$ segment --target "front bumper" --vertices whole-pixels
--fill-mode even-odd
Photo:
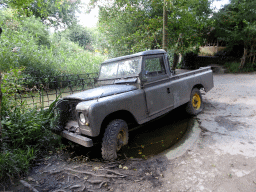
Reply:
[[[76,143],[86,147],[91,147],[93,146],[93,142],[92,139],[88,138],[84,136],[79,135],[75,133],[73,133],[65,130],[61,132],[60,135],[65,138]]]
[[[78,132],[76,133],[88,136],[94,136],[92,132],[91,128],[90,128],[87,126],[85,126],[79,127],[79,125],[77,121],[75,121],[71,120],[73,121],[68,121],[64,129],[70,131],[71,129],[71,132]]]

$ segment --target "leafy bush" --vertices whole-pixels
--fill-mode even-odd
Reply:
[[[29,17],[21,21],[21,30],[24,31],[28,32],[35,40],[36,38],[36,42],[39,46],[40,45],[50,46],[50,35],[48,30],[46,26],[44,26],[40,20],[35,18],[36,17]]]
[[[2,142],[0,146],[1,153],[0,156],[0,179],[2,179],[8,175],[10,177],[14,177],[27,172],[32,161],[34,159],[42,155],[44,151],[52,150],[52,148],[59,146],[60,142],[60,137],[55,135],[51,131],[51,127],[53,119],[53,107],[54,103],[46,110],[35,108],[28,108],[23,103],[20,105],[14,101],[10,100],[6,93],[10,86],[9,84],[2,84],[1,87],[3,94],[1,106],[1,110],[2,138]],[[13,78],[17,77],[18,72],[14,73],[11,73]],[[7,82],[3,80],[3,83]]]
[[[61,74],[78,74],[89,73],[98,72],[100,64],[106,57],[101,55],[97,53],[95,53],[85,50],[79,46],[79,45],[64,38],[57,39],[57,35],[52,37],[52,44],[51,48],[53,57],[52,60],[58,67],[60,75]]]
[[[0,155],[0,177],[1,181],[5,176],[13,177],[21,174],[27,172],[28,169],[31,162],[35,157],[34,150],[33,148],[27,148],[27,150],[23,150],[18,148],[19,149],[6,150],[8,149],[3,150]]]
[[[62,33],[66,38],[73,42],[78,43],[80,47],[84,47],[83,48],[88,50],[92,49],[92,36],[91,31],[84,27],[76,24],[71,26],[66,30]]]
[[[247,63],[246,66],[241,69],[238,67],[242,64],[239,62],[227,62],[229,63],[225,63],[224,65],[228,70],[228,71],[232,73],[247,72],[251,72],[256,70],[256,64]]]
[[[43,152],[51,149],[58,146],[60,142],[60,138],[52,133],[50,129],[50,125],[52,117],[52,111],[48,109],[47,111],[41,110],[36,109],[38,108],[28,109],[24,105],[18,106],[11,106],[7,103],[7,99],[4,97],[2,105],[4,109],[10,109],[7,111],[5,111],[1,121],[2,125],[2,138],[3,140],[1,148],[2,152],[0,156],[0,179],[5,176],[6,176],[7,172],[10,176],[16,176],[21,173],[25,173],[28,171],[31,161],[37,157],[39,157]]]
[[[19,17],[9,10],[4,9],[0,11],[0,16],[5,15],[0,20],[0,26],[2,26],[3,32],[1,36],[0,66],[0,70],[5,71],[16,68],[25,67],[25,72],[30,74],[32,76],[39,77],[52,76],[64,74],[76,74],[97,72],[99,68],[99,64],[106,58],[104,56],[85,50],[77,44],[63,37],[56,34],[50,35],[47,30],[47,29],[40,20],[33,17],[29,18],[25,18]]]
[[[40,71],[40,73],[54,73],[56,70],[52,64],[52,62],[47,59],[47,47],[43,45],[45,44],[49,45],[49,35],[44,28],[43,24],[37,19],[33,18],[24,18],[23,20],[19,20],[15,15],[10,14],[10,16],[6,17],[2,20],[0,20],[0,24],[2,27],[3,31],[1,35],[1,43],[0,62],[1,70],[6,71],[12,68],[18,68],[22,66]],[[0,13],[4,15],[5,11],[1,10]]]
[[[99,64],[106,58],[99,54],[93,53],[85,50],[77,44],[56,34],[50,35],[46,28],[40,20],[33,17],[25,18],[16,14],[14,10],[1,8],[0,11],[0,25],[3,30],[0,41],[1,42],[0,53],[0,71],[5,72],[1,87],[3,94],[1,105],[2,143],[0,143],[0,180],[7,176],[11,177],[16,176],[27,172],[32,161],[43,153],[51,148],[59,146],[60,138],[51,132],[54,123],[53,110],[54,103],[46,110],[39,108],[29,108],[23,103],[17,103],[10,98],[7,94],[12,94],[18,90],[22,91],[22,84],[18,84],[7,80],[7,78],[12,79],[17,79],[23,77],[46,77],[58,75],[98,72]]]

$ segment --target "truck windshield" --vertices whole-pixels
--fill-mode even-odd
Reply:
[[[137,76],[140,73],[141,69],[141,57],[135,57],[137,58],[133,58],[125,60],[115,62],[111,63],[102,64],[101,67],[99,77],[99,79],[108,79],[121,78],[133,76]]]

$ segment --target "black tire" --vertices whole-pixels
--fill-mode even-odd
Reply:
[[[116,120],[111,121],[108,125],[106,129],[103,137],[102,148],[102,157],[104,160],[111,161],[115,160],[117,157],[117,153],[121,148],[122,146],[127,144],[128,142],[128,126],[126,122],[124,120],[120,119],[116,119]]]
[[[198,88],[194,88],[194,90],[193,88],[190,96],[190,100],[187,104],[186,108],[186,112],[191,115],[196,115],[200,113],[203,109],[203,102],[201,94]]]

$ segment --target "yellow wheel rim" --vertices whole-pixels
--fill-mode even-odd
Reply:
[[[200,97],[196,92],[193,96],[192,100],[192,104],[193,108],[197,110],[200,109],[201,105],[201,98]]]

